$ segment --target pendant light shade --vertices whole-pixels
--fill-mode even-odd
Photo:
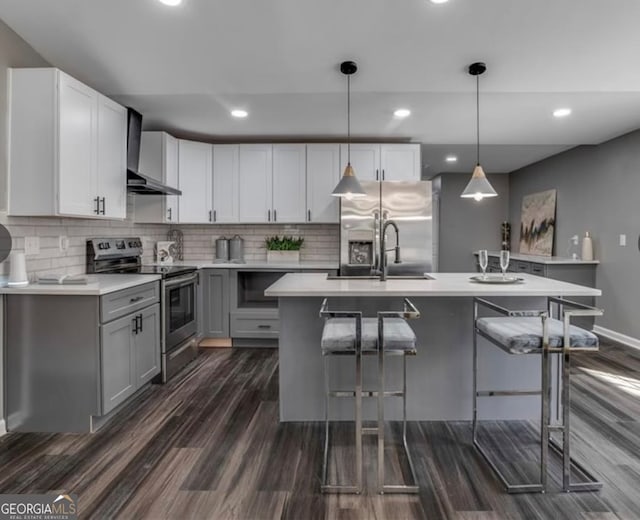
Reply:
[[[332,196],[344,197],[348,199],[366,195],[366,194],[356,176],[353,168],[350,163],[350,76],[357,71],[357,66],[355,62],[351,61],[346,61],[340,64],[340,70],[347,78],[347,139],[348,161],[342,177],[338,184],[332,192]]]
[[[486,71],[486,65],[481,62],[477,62],[470,65],[468,70],[469,74],[476,77],[476,115],[477,145],[476,149],[477,153],[477,161],[470,181],[461,195],[462,198],[472,198],[479,201],[486,197],[496,197],[497,193],[488,180],[480,163],[480,148],[479,103],[479,76]]]

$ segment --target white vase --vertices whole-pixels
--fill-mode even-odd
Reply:
[[[300,250],[286,250],[282,251],[274,250],[267,250],[267,263],[277,263],[282,264],[299,263],[300,259]]]
[[[592,239],[589,232],[586,232],[585,236],[582,242],[582,254],[581,258],[585,261],[591,261],[594,259],[593,244]]]

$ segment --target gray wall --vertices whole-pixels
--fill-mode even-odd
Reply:
[[[472,199],[459,198],[470,179],[471,172],[463,173],[447,173],[439,175],[434,182],[434,191],[439,193],[439,209],[436,227],[438,231],[438,270],[442,272],[468,272],[475,271],[475,260],[472,253],[478,249],[499,250],[501,242],[501,223],[508,219],[509,191],[509,176],[502,174],[488,175],[489,180],[498,193],[498,197],[486,199],[479,202]]]
[[[565,256],[570,237],[576,233],[582,238],[587,230],[593,235],[595,258],[601,262],[597,269],[596,285],[604,294],[597,302],[605,311],[605,315],[596,321],[596,325],[636,338],[640,338],[640,253],[638,249],[638,234],[640,230],[640,130],[596,146],[584,146],[573,149],[512,173],[510,177],[510,220],[515,229],[515,234],[512,238],[512,248],[517,251],[521,203],[524,195],[548,189],[557,189],[557,224],[554,254]],[[627,234],[627,247],[619,246],[619,234]]]
[[[0,19],[0,211],[6,210],[7,198],[7,136],[8,128],[7,105],[7,71],[9,67],[27,67],[48,66],[48,63],[23,40],[5,24]],[[4,404],[3,390],[4,386],[2,365],[4,356],[0,356],[0,419],[4,416]],[[0,301],[0,338],[3,338],[3,326],[2,322],[3,310],[2,301]]]
[[[0,210],[6,210],[7,200],[7,133],[8,129],[7,106],[7,72],[9,67],[34,67],[49,66],[49,64],[12,30],[0,20]]]

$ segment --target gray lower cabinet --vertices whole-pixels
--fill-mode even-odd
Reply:
[[[131,314],[101,326],[101,365],[102,387],[102,411],[105,415],[123,402],[144,384],[148,382],[160,372],[160,355],[159,340],[160,314],[159,305],[156,304],[137,313]]]
[[[135,361],[134,351],[132,347],[133,337],[132,319],[127,316],[101,326],[101,364],[102,398],[102,413],[107,413],[123,402],[135,392],[136,386]]]
[[[203,336],[211,338],[229,338],[229,273],[227,269],[206,269],[202,271],[201,285],[202,289],[202,308],[207,311],[203,313]]]
[[[160,309],[158,304],[148,308],[141,312],[140,330],[134,335],[135,371],[138,388],[150,381],[160,373],[161,367],[160,338]]]
[[[314,270],[271,268],[254,268],[247,266],[235,269],[215,268],[205,268],[201,270],[199,290],[199,332],[203,338],[230,338],[234,340],[277,340],[279,335],[278,299],[264,296],[265,289],[289,272],[327,272],[334,275],[336,270]]]
[[[66,295],[14,294],[5,296],[5,403],[7,430],[24,432],[67,432],[84,433],[93,431],[107,420],[107,415],[160,373],[160,344],[161,320],[159,302],[160,282],[151,282],[104,295]]]

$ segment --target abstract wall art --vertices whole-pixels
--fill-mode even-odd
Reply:
[[[526,254],[548,256],[552,256],[555,226],[556,204],[556,190],[549,190],[524,196],[523,198],[521,214],[520,239],[520,254]]]

